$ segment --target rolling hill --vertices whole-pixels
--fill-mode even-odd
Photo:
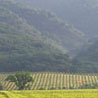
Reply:
[[[77,64],[78,71],[90,72],[94,73],[93,72],[97,73],[98,71],[98,37],[95,37],[95,38],[88,40],[87,44],[85,45],[84,45],[79,54],[75,57],[74,58],[73,63],[74,61],[73,65],[76,65],[73,67],[77,68],[76,67]],[[79,65],[79,69],[78,67]],[[85,67],[85,71],[84,69]]]
[[[1,0],[0,5],[1,6],[5,7],[15,13],[20,17],[25,20],[28,24],[32,26],[42,33],[43,39],[47,39],[54,42],[55,44],[58,43],[60,47],[61,48],[65,48],[62,50],[66,50],[68,53],[73,54],[77,53],[77,51],[79,51],[82,46],[84,41],[83,36],[84,38],[84,34],[85,33],[81,32],[72,26],[69,25],[62,20],[52,13],[48,11],[39,9],[35,9],[25,8],[25,6],[20,5],[20,6],[14,3],[10,2],[6,2],[6,3]]]
[[[92,42],[87,42],[87,40],[93,38],[97,32],[94,32],[93,36],[89,34],[93,34],[91,33],[84,33],[78,30],[72,26],[68,24],[58,17],[53,13],[44,9],[36,8],[27,7],[21,4],[14,2],[14,0],[0,0],[0,68],[1,66],[0,72],[24,71],[42,71],[71,72],[78,72],[83,73],[81,72],[88,73],[98,73],[97,66],[98,62],[97,61],[97,51],[98,47],[97,46],[98,42],[97,40]],[[73,59],[72,61],[72,56],[76,56]],[[74,22],[71,20],[70,20],[70,21]],[[66,15],[67,17],[67,12]]]
[[[89,43],[85,48],[84,46],[84,50],[83,48],[82,51],[78,54],[77,58],[78,56],[82,61],[89,62],[98,63],[98,38],[94,38],[96,39],[89,40],[88,44]]]
[[[24,4],[29,6],[32,7],[40,8],[49,10],[53,12],[58,16],[64,20],[68,23],[72,25],[78,29],[83,32],[85,32],[86,36],[84,37],[87,39],[92,38],[92,36],[96,36],[96,33],[98,36],[97,30],[98,32],[98,27],[97,29],[98,23],[98,17],[97,19],[98,15],[98,0],[74,0],[76,1],[72,0],[14,0],[17,1],[19,4],[20,2],[24,3]]]
[[[17,4],[13,3],[8,0],[0,0],[0,72],[4,72],[21,71],[69,71],[69,69],[71,65],[69,56],[63,51],[64,50],[58,47],[60,47],[59,44],[55,43],[54,41],[50,41],[50,39],[44,39],[44,37],[40,31],[35,28],[35,26],[29,24],[27,19],[22,16],[17,12],[16,13],[14,8],[12,8],[11,9],[12,5],[18,9],[15,10],[17,11],[21,10],[20,9]],[[22,13],[25,13],[26,9],[20,8],[22,9]],[[30,11],[30,12],[34,12],[37,15],[38,12],[31,10]],[[30,9],[27,9],[27,13],[29,10]],[[9,6],[10,8],[8,8]]]

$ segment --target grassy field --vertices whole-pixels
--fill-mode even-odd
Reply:
[[[37,71],[36,73],[32,73],[32,77],[34,78],[34,83],[30,85],[32,86],[30,86],[31,88],[29,89],[34,90],[40,90],[42,89],[49,90],[53,89],[51,90],[55,89],[53,90],[57,89],[55,90],[60,89],[67,89],[71,87],[76,88],[77,88],[83,85],[88,84],[92,84],[92,85],[96,83],[98,83],[98,75],[94,75],[94,74],[91,75],[87,74],[89,75],[85,74],[74,74],[60,73],[56,73],[40,72],[38,73]],[[17,88],[14,83],[9,83],[11,82],[4,81],[5,79],[8,75],[9,74],[0,74],[0,81],[2,84],[4,88],[4,90],[17,90]]]
[[[98,90],[64,90],[66,91],[62,90],[58,90],[60,91],[56,90],[58,91],[54,90],[37,90],[39,91],[33,90],[35,91],[1,91],[0,94],[0,98],[98,98]]]

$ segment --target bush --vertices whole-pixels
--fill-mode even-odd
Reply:
[[[93,84],[92,87],[92,89],[98,89],[98,84]]]
[[[63,87],[62,89],[69,89],[67,87]]]
[[[54,87],[50,88],[48,89],[50,90],[56,90],[56,88],[52,88]]]
[[[1,83],[0,84],[0,90],[3,90],[3,87]]]
[[[76,89],[74,87],[70,86],[69,89]]]
[[[92,84],[94,85],[88,84],[81,86],[77,89],[98,89],[98,84]]]
[[[39,88],[39,90],[46,90],[43,88]]]

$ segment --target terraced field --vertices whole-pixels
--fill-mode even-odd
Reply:
[[[94,75],[93,73],[93,75],[89,75],[88,73],[88,75],[82,74],[74,74],[60,73],[56,73],[40,72],[41,73],[35,72],[37,73],[32,73],[32,77],[34,78],[34,81],[31,85],[30,83],[31,87],[30,85],[31,88],[29,89],[34,90],[40,90],[42,89],[49,90],[53,89],[51,90],[56,89],[65,89],[73,87],[73,88],[77,88],[83,85],[88,84],[92,84],[92,85],[96,83],[98,83],[98,75]],[[0,81],[2,84],[4,88],[4,90],[17,90],[17,88],[14,83],[12,83],[5,81],[5,78],[9,75],[7,74],[0,74]]]
[[[56,90],[36,90],[38,91],[34,90],[32,91],[1,91],[0,94],[0,98],[98,98],[98,90],[58,90],[60,91]]]

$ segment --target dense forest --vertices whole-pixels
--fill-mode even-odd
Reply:
[[[33,0],[28,1],[26,0],[21,0],[22,2],[21,3],[17,0],[17,2],[13,0],[0,0],[0,72],[4,72],[25,71],[41,71],[62,72],[66,72],[77,73],[75,72],[84,73],[98,73],[98,59],[97,61],[98,55],[98,41],[96,36],[98,35],[97,28],[97,17],[92,17],[97,15],[97,11],[98,7],[92,6],[96,4],[95,2],[91,3],[91,0],[89,1],[85,0],[81,3],[80,3],[76,0],[75,6],[74,4],[71,9],[66,5],[72,3],[72,0],[68,2],[64,0],[58,0],[58,1],[57,5],[55,2],[57,0],[46,2],[43,0],[40,2]],[[87,5],[85,9],[87,9],[82,14],[78,15],[76,14],[79,12],[84,11],[84,7],[83,6],[85,4]],[[63,12],[64,6],[68,8],[64,11]],[[51,6],[54,6],[50,8],[50,2],[53,2]],[[59,7],[58,7],[60,3],[64,5]],[[44,1],[44,8],[42,8],[43,3]],[[84,20],[83,20],[83,14],[85,16]],[[73,14],[75,10],[77,13],[74,14]],[[95,23],[96,24],[92,27],[93,23]],[[80,8],[78,9],[77,9],[77,4],[78,6]],[[90,16],[87,19],[87,15]],[[78,4],[84,4],[82,5],[78,5]],[[76,18],[78,20],[75,20],[75,16]],[[81,21],[83,21],[82,25]],[[87,23],[89,24],[85,24],[85,22]],[[72,11],[70,10],[73,9]],[[67,13],[70,12],[69,14]],[[89,11],[89,15],[88,14]]]
[[[30,7],[34,7],[48,10],[55,13],[57,16],[61,18],[68,23],[72,25],[78,29],[83,32],[85,32],[86,36],[84,37],[87,39],[93,37],[91,36],[96,36],[96,33],[98,36],[98,27],[97,29],[98,23],[98,17],[97,19],[98,15],[98,0],[27,0],[29,1],[25,0],[14,0],[17,1],[19,4],[20,2],[27,6],[28,5]]]
[[[21,15],[21,13],[25,12],[24,8],[20,8],[16,6],[19,6],[11,2],[7,1],[0,0],[0,68],[1,66],[0,70],[1,72],[5,71],[9,72],[14,71],[52,71],[59,71],[57,70],[64,71],[68,71],[71,65],[69,56],[66,53],[64,49],[64,52],[62,47],[57,44],[55,44],[55,41],[51,39],[45,39],[42,33],[38,30],[28,23],[29,19],[25,19],[26,16],[25,15],[22,16],[25,16],[24,19]],[[40,11],[26,9],[28,10],[26,11],[32,15],[31,12],[36,14],[37,16],[37,13],[39,18],[40,12]],[[42,17],[42,18],[46,17],[44,12],[44,14]],[[53,17],[51,16],[47,16],[51,18]],[[53,20],[54,23],[57,20]],[[59,21],[58,24],[56,25],[60,25]],[[15,9],[12,7],[16,7]],[[47,18],[46,19],[46,21],[48,21]],[[50,22],[51,24],[51,21]]]

